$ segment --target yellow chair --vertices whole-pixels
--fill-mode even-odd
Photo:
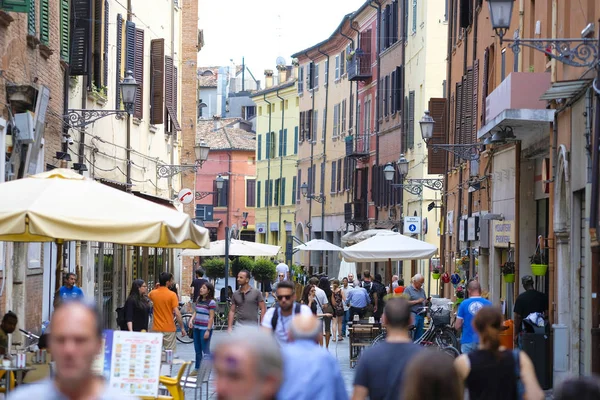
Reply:
[[[140,399],[145,400],[173,400],[173,397],[171,396],[162,396],[160,395],[155,397],[153,396],[139,396]]]
[[[16,382],[15,381],[15,376],[13,372],[11,370],[10,375],[10,391],[14,390]],[[0,371],[0,382],[4,383],[5,381],[5,375],[6,371]],[[0,393],[6,393],[6,389],[5,387],[1,387],[0,389]]]
[[[184,400],[185,396],[183,389],[181,385],[183,375],[184,375],[191,365],[191,362],[184,362],[181,366],[176,377],[159,376],[159,380],[160,384],[164,385],[171,395],[174,400]]]

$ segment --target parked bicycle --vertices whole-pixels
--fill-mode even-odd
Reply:
[[[179,309],[182,316],[183,323],[186,334],[186,336],[181,336],[181,328],[178,323],[176,315],[174,316],[174,320],[176,327],[176,337],[178,342],[186,344],[193,343],[193,328],[189,328],[189,323],[192,318],[192,315],[189,311],[188,305],[193,303],[185,303],[179,302]]]

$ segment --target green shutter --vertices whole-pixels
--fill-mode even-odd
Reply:
[[[281,184],[280,193],[281,199],[280,203],[281,205],[285,205],[285,197],[286,183],[286,179],[285,177],[281,179]]]
[[[70,9],[69,4],[71,3],[67,0],[60,0],[60,56],[63,61],[67,63],[69,62],[70,33]]]
[[[11,12],[24,13],[29,13],[30,7],[30,0],[0,0],[0,8],[5,11]]]
[[[283,134],[283,154],[281,155],[286,156],[287,156],[287,128],[285,128]]]
[[[258,135],[257,146],[257,160],[259,161],[261,160],[262,148],[262,135]]]
[[[32,0],[29,5],[28,16],[28,35],[32,36],[36,36],[36,21],[35,4],[35,0]]]
[[[41,43],[47,46],[49,43],[49,0],[40,0],[40,39]]]
[[[259,208],[261,207],[261,181],[257,181],[256,184],[257,184],[256,195],[256,207]]]
[[[267,159],[271,158],[270,150],[271,148],[271,135],[272,134],[268,133],[266,135],[266,154],[265,159]]]

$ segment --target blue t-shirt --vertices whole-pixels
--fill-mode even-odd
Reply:
[[[480,309],[486,306],[492,306],[492,304],[489,300],[479,297],[472,297],[465,300],[459,305],[457,317],[462,318],[463,320],[461,344],[475,343],[479,343],[479,339],[472,326],[472,322],[475,315]]]
[[[69,300],[80,299],[84,297],[83,291],[78,287],[76,286],[71,287],[73,288],[67,288],[66,286],[62,286],[59,290],[59,293],[61,300],[66,301],[64,300]]]

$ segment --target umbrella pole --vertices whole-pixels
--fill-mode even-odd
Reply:
[[[57,253],[57,260],[55,274],[55,292],[59,293],[58,292],[62,284],[63,267],[64,261],[63,257],[64,255],[64,243],[61,239],[56,241]]]
[[[386,272],[386,281],[388,284],[390,289],[390,293],[393,293],[392,288],[391,278],[392,276],[392,262],[390,257],[388,260]]]

